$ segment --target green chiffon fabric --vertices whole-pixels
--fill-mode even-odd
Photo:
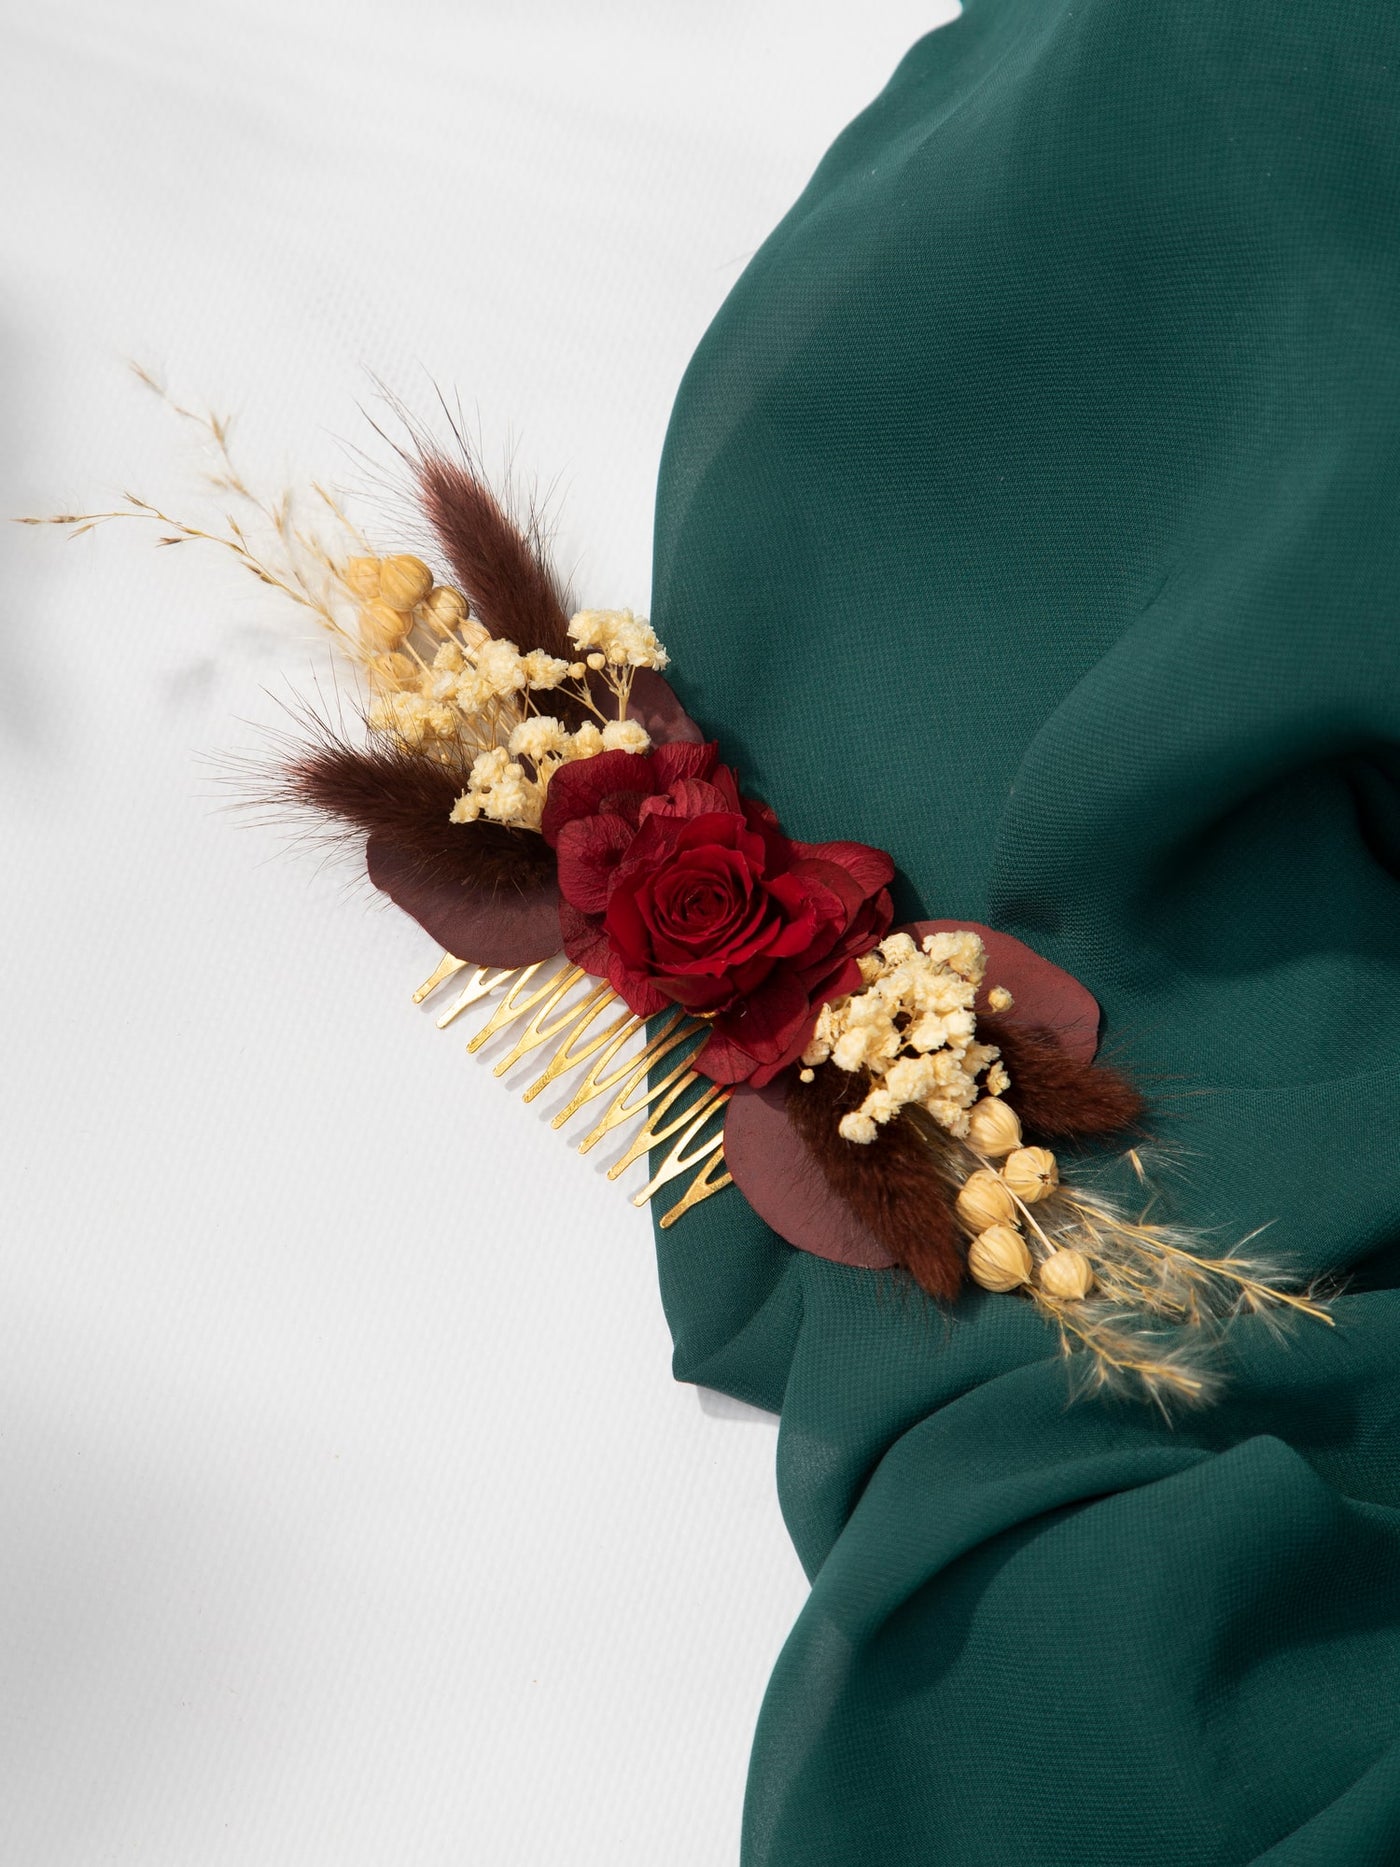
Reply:
[[[1226,1244],[1267,1223],[1270,1248],[1302,1273],[1349,1273],[1332,1328],[1235,1326],[1224,1399],[1169,1423],[1145,1405],[1069,1396],[1055,1339],[1023,1300],[972,1292],[946,1315],[891,1279],[795,1252],[727,1189],[657,1239],[677,1374],[781,1413],[777,1490],[812,1591],[770,1681],[754,1744],[745,1815],[745,1867],[1135,1867],[1400,1863],[1400,1217],[1400,13],[1377,0],[970,0],[960,20],[918,42],[749,265],[696,353],[677,398],[659,486],[653,613],[686,703],[797,837],[858,837],[894,853],[900,915],[965,916],[1008,930],[1087,983],[1105,1009],[1105,1048],[1150,1090],[1171,1211]]]

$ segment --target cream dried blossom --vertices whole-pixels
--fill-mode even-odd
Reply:
[[[958,1139],[967,1135],[968,1111],[991,1085],[979,1083],[978,1076],[997,1067],[1004,1088],[1008,1080],[996,1047],[975,1042],[975,997],[985,976],[986,958],[980,938],[968,929],[928,935],[919,946],[909,934],[893,934],[860,962],[863,990],[822,1006],[801,1063],[808,1067],[829,1061],[846,1072],[866,1071],[873,1081],[860,1107],[844,1116],[838,1129],[846,1139],[861,1143],[873,1142],[879,1126],[894,1118],[904,1106],[917,1106]]]
[[[569,626],[569,659],[493,638],[461,590],[435,581],[431,565],[410,552],[379,554],[334,494],[317,485],[309,502],[293,488],[267,493],[253,488],[230,453],[228,418],[180,405],[148,371],[136,370],[139,379],[214,450],[208,477],[223,516],[204,524],[190,523],[133,494],[112,510],[64,514],[42,521],[79,531],[122,518],[156,526],[164,544],[197,542],[229,552],[251,575],[315,618],[368,680],[370,733],[397,742],[403,750],[454,770],[481,754],[499,752],[519,769],[473,778],[453,809],[457,822],[483,816],[538,829],[544,788],[557,765],[614,747],[643,752],[650,745],[642,726],[627,719],[632,678],[637,668],[665,669],[669,659],[646,618],[627,610],[581,610]],[[534,752],[509,753],[514,732],[538,714],[530,696],[563,688],[596,722],[560,738],[534,736]]]
[[[504,696],[518,692],[527,686],[527,676],[522,657],[516,644],[507,640],[491,639],[476,648],[474,658],[476,671],[481,680],[489,684],[492,694],[496,696]]]
[[[450,821],[461,824],[471,823],[481,817],[515,827],[538,828],[543,802],[544,786],[537,780],[532,780],[518,761],[512,759],[505,748],[496,747],[478,755],[474,761],[466,789],[457,799],[450,814]]]
[[[576,760],[595,756],[605,749],[602,732],[592,721],[585,721],[572,735],[566,757]]]
[[[629,720],[609,721],[603,728],[601,734],[603,749],[640,754],[647,752],[651,746],[650,736],[639,722]]]
[[[593,651],[587,655],[590,665],[633,668],[644,667],[663,671],[669,664],[669,658],[646,618],[637,616],[629,609],[617,610],[586,610],[576,613],[568,624],[568,637],[580,650]],[[595,664],[592,654],[601,654],[603,662]]]
[[[526,719],[514,728],[508,741],[508,750],[515,757],[527,757],[538,764],[546,758],[561,758],[566,756],[571,737],[559,720],[551,716],[535,715]]]
[[[496,697],[496,691],[491,681],[480,672],[475,665],[468,665],[456,679],[454,687],[455,704],[469,719],[483,712]]]
[[[341,588],[357,601],[361,650],[372,680],[371,728],[428,757],[449,763],[464,754],[475,761],[451,814],[456,823],[483,819],[538,830],[550,776],[564,763],[593,757],[606,750],[646,753],[652,741],[640,722],[627,718],[631,684],[636,668],[665,668],[668,659],[648,621],[629,610],[581,610],[568,626],[575,661],[492,637],[473,616],[461,592],[433,583],[428,566],[415,558],[362,556],[331,566]],[[570,733],[558,718],[538,712],[533,695],[567,689],[594,717]],[[590,668],[614,698],[611,709],[590,684]]]
[[[521,662],[526,684],[531,690],[554,690],[570,677],[570,663],[539,650],[533,650],[522,657]]]
[[[374,703],[369,711],[368,722],[372,731],[399,739],[408,748],[417,748],[436,735],[431,721],[435,710],[431,701],[419,691],[400,691],[390,693]]]
[[[520,764],[513,761],[488,792],[484,804],[484,813],[493,821],[518,827],[538,827],[542,812],[542,787],[528,778]]]

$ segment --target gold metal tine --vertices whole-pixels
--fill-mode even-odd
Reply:
[[[685,1016],[678,1011],[668,1015],[667,1021],[636,1057],[627,1058],[614,1070],[607,1074],[602,1073],[635,1032],[643,1027],[646,1020],[641,1016],[633,1016],[613,1035],[567,1106],[552,1118],[551,1127],[560,1128],[588,1102],[614,1088],[625,1080],[628,1086],[668,1048],[673,1046],[664,1043]],[[675,1036],[673,1043],[682,1041],[681,1036]],[[599,1137],[594,1135],[588,1146]]]
[[[488,995],[506,981],[514,977],[520,968],[493,968],[477,966],[463,990],[436,1019],[438,1028],[445,1029],[461,1012]]]
[[[615,996],[606,982],[589,981],[591,989],[581,1002],[577,1001],[547,1024],[543,1021],[568,996],[572,986],[549,998],[537,1009],[510,1052],[493,1066],[495,1076],[503,1076],[525,1055],[564,1032],[577,1030],[580,1017],[587,1023],[605,1003]]]
[[[428,996],[441,984],[468,966],[471,962],[455,958],[451,953],[444,952],[433,972],[412,994],[412,1002],[416,1005],[421,1005]]]
[[[613,1129],[637,1116],[690,1070],[690,1058],[694,1053],[689,1048],[659,1081],[648,1084],[643,1094],[633,1100],[633,1093],[653,1068],[669,1054],[688,1042],[698,1027],[688,1019],[683,1026],[671,1034],[649,1056],[644,1052],[631,1069],[624,1083],[594,1128],[579,1144],[578,1151],[584,1154]]]
[[[671,1147],[661,1166],[646,1185],[633,1198],[633,1204],[639,1207],[646,1203],[659,1188],[689,1169],[703,1163],[715,1152],[723,1148],[723,1129],[713,1135],[689,1155],[684,1150],[707,1127],[714,1116],[721,1114],[729,1098],[730,1091],[713,1086],[715,1092],[698,1099],[688,1107],[681,1119],[690,1118]],[[675,1124],[656,1135],[657,1140],[668,1138]]]
[[[494,1066],[499,1077],[532,1051],[563,1035],[542,1074],[523,1093],[528,1103],[560,1077],[589,1063],[587,1074],[565,1108],[553,1117],[551,1126],[559,1129],[589,1102],[613,1089],[618,1091],[599,1122],[578,1146],[584,1154],[616,1127],[651,1108],[651,1112],[621,1158],[607,1170],[614,1180],[645,1152],[678,1135],[659,1170],[632,1202],[640,1208],[663,1186],[693,1166],[699,1167],[682,1198],[659,1220],[663,1230],[733,1179],[724,1169],[723,1130],[688,1155],[685,1150],[726,1105],[732,1091],[712,1083],[663,1127],[657,1123],[700,1078],[688,1062],[694,1051],[686,1049],[662,1078],[637,1098],[633,1094],[656,1066],[702,1031],[705,1026],[678,1009],[669,1015],[637,1055],[614,1061],[648,1021],[625,1007],[584,1042],[600,1017],[622,1001],[606,981],[590,981],[583,997],[560,1012],[559,1007],[588,975],[562,958],[554,971],[522,997],[549,960],[518,968],[482,966],[444,952],[430,976],[412,993],[412,1003],[422,1005],[441,985],[467,971],[471,977],[435,1021],[442,1029],[471,1006],[506,984],[506,993],[486,1024],[468,1041],[468,1052],[476,1052],[495,1034],[529,1013],[529,1020],[511,1051]]]
[[[713,1170],[724,1166],[723,1139],[721,1134],[720,1146],[712,1151],[682,1198],[663,1215],[659,1223],[661,1229],[667,1229],[686,1213],[705,1199],[733,1183],[732,1175],[725,1170],[717,1180],[709,1178]]]
[[[582,969],[566,962],[531,993],[522,997],[523,990],[536,976],[542,966],[551,962],[536,962],[522,969],[487,1023],[467,1042],[468,1053],[475,1053],[494,1035],[519,1018],[525,1016],[546,1000],[557,1003],[559,997],[584,975]]]
[[[524,1102],[531,1102],[548,1086],[572,1069],[581,1067],[615,1036],[624,1041],[631,1031],[639,1028],[644,1021],[625,1008],[581,1049],[574,1050],[575,1043],[611,1004],[619,1002],[616,993],[609,989],[596,1005],[590,1000],[585,1008],[587,1012],[566,1035],[563,1042],[550,1060],[544,1072],[523,1094]]]
[[[657,1105],[629,1144],[623,1155],[608,1169],[608,1177],[615,1180],[641,1155],[666,1140],[697,1116],[702,1116],[718,1095],[726,1099],[728,1092],[711,1083],[663,1128],[656,1126],[659,1119],[693,1083],[700,1080],[696,1072],[690,1070]]]

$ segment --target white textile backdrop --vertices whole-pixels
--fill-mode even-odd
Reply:
[[[774,1501],[772,1421],[673,1384],[647,1218],[407,1000],[437,953],[402,915],[373,911],[347,871],[286,850],[286,836],[223,815],[204,756],[234,749],[323,667],[319,645],[235,567],[115,526],[77,541],[6,525],[0,538],[0,835],[3,1070],[0,1074],[0,1861],[22,1867],[294,1867],[705,1864],[735,1860],[747,1750],[765,1679],[805,1591]],[[197,468],[173,422],[124,370],[138,358],[182,395],[234,413],[245,457],[266,476],[354,478],[371,371],[423,416],[436,383],[461,393],[488,459],[558,482],[559,549],[583,602],[646,608],[654,480],[669,406],[686,359],[733,280],[837,132],[952,3],[751,0],[664,7],[634,1],[70,0],[6,11],[1,33],[0,513],[107,504],[123,486],[186,504]]]

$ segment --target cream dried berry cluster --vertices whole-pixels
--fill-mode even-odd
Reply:
[[[1022,1145],[1021,1125],[1015,1111],[1005,1102],[986,1100],[972,1110],[966,1144],[987,1163],[970,1173],[957,1195],[956,1210],[973,1237],[968,1252],[969,1273],[982,1288],[1004,1293],[1033,1283],[1046,1295],[1063,1301],[1087,1297],[1094,1283],[1093,1267],[1085,1253],[1071,1247],[1051,1247],[1036,1261],[1021,1229],[1030,1207],[1052,1196],[1060,1186],[1056,1155],[1044,1147]],[[989,1163],[997,1159],[1003,1161],[999,1169]]]

